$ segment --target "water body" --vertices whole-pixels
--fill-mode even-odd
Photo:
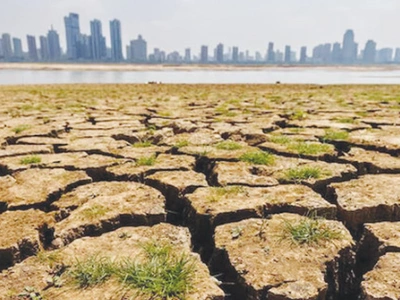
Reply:
[[[87,83],[146,83],[150,81],[159,81],[164,83],[187,84],[241,84],[249,84],[253,83],[262,84],[274,83],[278,81],[282,83],[301,84],[400,84],[400,70],[356,70],[299,68],[297,69],[276,69],[242,70],[223,71],[215,70],[196,70],[190,71],[174,70],[152,71],[80,71],[58,70],[0,70],[0,85],[35,84],[64,84]]]

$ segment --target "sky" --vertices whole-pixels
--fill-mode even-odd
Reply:
[[[400,47],[400,0],[224,0],[0,0],[0,33],[8,32],[14,37],[22,38],[26,50],[26,34],[39,36],[47,33],[51,25],[58,31],[63,49],[65,50],[65,29],[63,17],[71,12],[79,13],[81,32],[89,34],[89,21],[95,19],[102,20],[103,32],[109,46],[109,21],[117,17],[121,22],[124,47],[140,33],[147,40],[149,50],[158,47],[169,52],[175,50],[182,52],[188,47],[192,48],[192,54],[198,54],[201,45],[208,45],[212,49],[220,42],[227,47],[237,46],[242,50],[259,51],[265,54],[268,42],[273,41],[276,48],[283,50],[285,45],[291,45],[293,49],[298,51],[301,46],[308,46],[308,52],[318,44],[329,42],[342,42],[344,32],[350,28],[354,30],[356,40],[361,50],[369,38],[378,42],[378,48],[389,47]]]

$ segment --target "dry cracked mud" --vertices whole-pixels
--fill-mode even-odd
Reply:
[[[0,299],[135,299],[298,300],[302,299],[351,300],[399,299],[400,227],[400,123],[400,86],[222,85],[163,85],[94,85],[4,86],[0,88],[0,288]],[[158,283],[167,277],[178,282]],[[161,276],[164,269],[169,276]]]

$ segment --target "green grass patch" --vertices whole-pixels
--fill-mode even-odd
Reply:
[[[29,156],[22,158],[20,161],[20,163],[24,165],[37,164],[41,162],[41,157],[37,156]]]
[[[153,146],[152,142],[150,141],[143,141],[141,142],[137,142],[132,145],[133,147],[138,148],[145,148]]]
[[[287,136],[283,135],[272,135],[269,137],[269,141],[276,144],[282,145],[286,145],[294,141]]]
[[[13,128],[12,131],[16,134],[22,133],[24,131],[30,128],[32,126],[28,125],[20,125],[18,126]]]
[[[116,265],[111,262],[111,260],[103,257],[94,256],[89,258],[82,261],[77,260],[76,263],[68,273],[68,274],[72,279],[75,285],[76,285],[80,288],[86,288],[95,286],[103,283],[112,276],[116,269]]]
[[[95,205],[91,207],[83,210],[82,209],[82,214],[86,219],[90,219],[91,220],[99,218],[105,215],[107,212],[108,211],[106,207],[99,205]]]
[[[339,123],[348,124],[353,124],[357,123],[356,119],[348,117],[349,118],[336,118],[333,120]]]
[[[147,157],[142,157],[136,160],[136,166],[153,166],[155,164],[156,160],[156,156],[154,155]]]
[[[298,141],[288,145],[287,148],[296,152],[301,155],[315,155],[330,152],[332,149],[330,145],[326,144],[317,143],[302,141]]]
[[[291,243],[300,245],[307,244],[307,245],[314,244],[318,244],[325,241],[336,240],[342,238],[342,234],[338,231],[329,227],[323,220],[314,216],[306,217],[299,221],[295,223],[290,222],[285,219],[284,224],[282,239],[285,240],[289,240]]]
[[[298,181],[312,179],[317,179],[321,177],[322,173],[320,169],[316,167],[301,167],[297,168],[293,168],[288,170],[284,173],[284,178],[288,180],[294,181]]]
[[[301,110],[295,110],[294,112],[290,114],[289,119],[292,120],[302,120],[306,119],[306,115],[307,116],[305,112]]]
[[[186,140],[180,140],[178,141],[177,141],[175,145],[174,146],[174,147],[179,149],[180,148],[186,147],[189,146],[189,142]]]
[[[122,262],[118,275],[119,279],[126,285],[133,288],[138,289],[144,294],[149,295],[151,299],[184,299],[186,293],[192,289],[192,280],[195,276],[195,267],[194,260],[186,254],[174,254],[171,246],[153,243],[148,243],[143,246],[145,260],[139,263],[132,259],[128,259]]]
[[[211,192],[206,199],[210,202],[217,202],[219,201],[224,197],[237,195],[245,192],[245,190],[243,186],[227,186],[223,187],[215,187],[211,188]]]
[[[347,131],[333,130],[326,130],[324,135],[323,138],[324,141],[344,140],[346,140],[349,138],[349,134]]]
[[[270,165],[274,164],[275,160],[275,156],[272,154],[268,152],[262,151],[258,151],[254,152],[249,152],[242,155],[239,159],[241,161],[252,164],[259,165]]]
[[[230,151],[235,150],[239,150],[243,148],[240,144],[233,141],[231,141],[227,140],[219,143],[215,145],[215,148],[219,150],[226,150]]]

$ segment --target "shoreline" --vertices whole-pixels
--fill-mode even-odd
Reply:
[[[58,63],[0,63],[0,70],[21,70],[44,71],[111,71],[132,72],[155,71],[252,71],[277,70],[281,71],[304,70],[346,71],[366,72],[375,71],[395,71],[400,70],[400,65],[355,65],[351,66],[335,65],[249,65],[202,65],[198,64],[188,65],[157,64],[159,65],[131,64],[110,64]]]

